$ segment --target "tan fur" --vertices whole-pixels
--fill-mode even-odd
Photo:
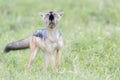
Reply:
[[[47,71],[48,65],[50,62],[53,72],[56,68],[57,65],[58,70],[60,69],[61,59],[62,50],[63,44],[63,40],[62,36],[59,36],[58,34],[58,30],[57,32],[58,28],[56,24],[55,27],[53,30],[50,30],[49,28],[48,33],[49,33],[48,38],[44,41],[40,40],[42,39],[38,37],[33,37],[35,36],[31,37],[31,38],[29,42],[30,49],[31,53],[28,65],[27,64],[26,70],[27,72],[30,68],[30,67],[32,64],[36,56],[39,49],[43,51],[44,51],[45,62],[44,63],[44,70]],[[55,53],[57,53],[57,57],[56,59],[58,60],[55,60]]]

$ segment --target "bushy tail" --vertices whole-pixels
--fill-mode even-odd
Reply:
[[[29,38],[25,38],[27,39],[23,39],[15,42],[9,43],[4,49],[5,54],[6,53],[12,50],[18,50],[25,49],[29,48]]]

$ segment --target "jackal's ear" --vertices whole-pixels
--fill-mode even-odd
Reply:
[[[58,12],[58,14],[62,17],[64,13],[65,12]]]
[[[59,12],[57,13],[59,17],[59,21],[60,20],[64,13],[65,12]]]
[[[44,20],[46,14],[45,13],[41,13],[40,11],[39,16],[42,16],[40,17]]]

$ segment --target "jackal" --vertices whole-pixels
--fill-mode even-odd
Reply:
[[[38,30],[34,33],[33,34],[33,35],[21,40],[14,42],[10,43],[5,47],[4,52],[6,53],[12,50],[17,50],[30,48],[31,53],[29,62],[25,70],[28,71],[34,60],[37,54],[39,49],[44,53],[45,62],[43,63],[45,63],[44,70],[47,70],[49,62],[51,63],[52,70],[55,70],[56,67],[56,65],[59,71],[61,61],[61,57],[63,44],[63,39],[60,31],[59,30],[58,23],[62,16],[63,16],[63,12],[56,12],[50,11],[52,12],[45,13],[41,13],[40,15],[44,21],[46,25],[46,28],[44,29]],[[57,53],[56,59],[55,61],[55,53]],[[58,64],[55,64],[56,63]]]

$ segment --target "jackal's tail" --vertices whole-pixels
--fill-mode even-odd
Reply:
[[[5,47],[4,52],[6,53],[12,50],[18,50],[25,49],[29,48],[29,38],[25,38],[27,39],[23,39],[15,42],[10,43]]]

